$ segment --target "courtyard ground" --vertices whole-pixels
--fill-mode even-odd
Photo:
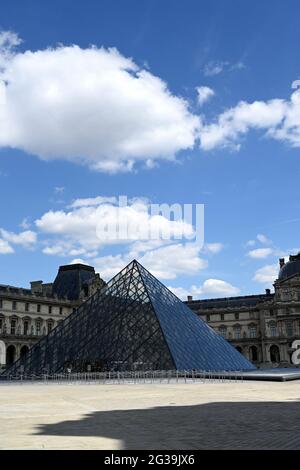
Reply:
[[[194,449],[300,449],[300,381],[286,382],[246,382],[208,383],[106,384],[45,384],[41,383],[27,384],[0,384],[0,449]]]

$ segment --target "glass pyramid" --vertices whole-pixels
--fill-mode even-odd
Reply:
[[[5,373],[12,376],[21,373],[33,374],[65,372],[69,367],[73,371],[131,370],[189,370],[193,369],[210,371],[229,370],[250,370],[255,368],[249,361],[194,313],[188,307],[142,266],[134,260],[83,304],[45,337],[32,347],[28,353],[12,365]]]

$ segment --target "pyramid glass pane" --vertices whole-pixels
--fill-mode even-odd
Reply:
[[[168,289],[144,268],[143,266],[139,265],[139,269],[154,309],[161,326],[164,336],[172,355],[177,370],[192,369],[215,371],[226,370],[243,370],[256,369],[253,365],[221,336],[217,334],[214,330],[201,319]]]
[[[13,364],[6,374],[13,375],[20,373],[37,374],[62,372],[71,367],[72,371],[153,369],[160,370],[174,369],[183,370],[237,370],[256,369],[253,365],[204,322],[152,275],[134,260],[118,274],[104,287],[98,291],[45,337],[40,340],[28,353]]]

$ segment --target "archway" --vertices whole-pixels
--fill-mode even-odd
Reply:
[[[6,363],[8,366],[12,364],[16,359],[16,349],[14,345],[11,345],[7,347],[6,354]]]
[[[272,363],[279,363],[280,361],[280,354],[279,347],[276,345],[272,345],[270,348],[270,359]]]
[[[258,361],[258,351],[256,346],[251,346],[249,349],[249,353],[250,359],[251,361],[256,362]]]
[[[22,346],[22,347],[20,351],[20,357],[22,357],[27,354],[28,350],[29,352],[29,347],[26,345]]]

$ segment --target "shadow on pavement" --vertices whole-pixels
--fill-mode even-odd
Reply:
[[[300,403],[296,401],[292,402],[252,402],[220,402],[191,406],[166,406],[144,409],[100,411],[85,415],[81,420],[73,421],[65,421],[55,424],[39,425],[37,433],[41,435],[96,437],[112,438],[123,441],[123,449],[187,449],[300,449]]]

